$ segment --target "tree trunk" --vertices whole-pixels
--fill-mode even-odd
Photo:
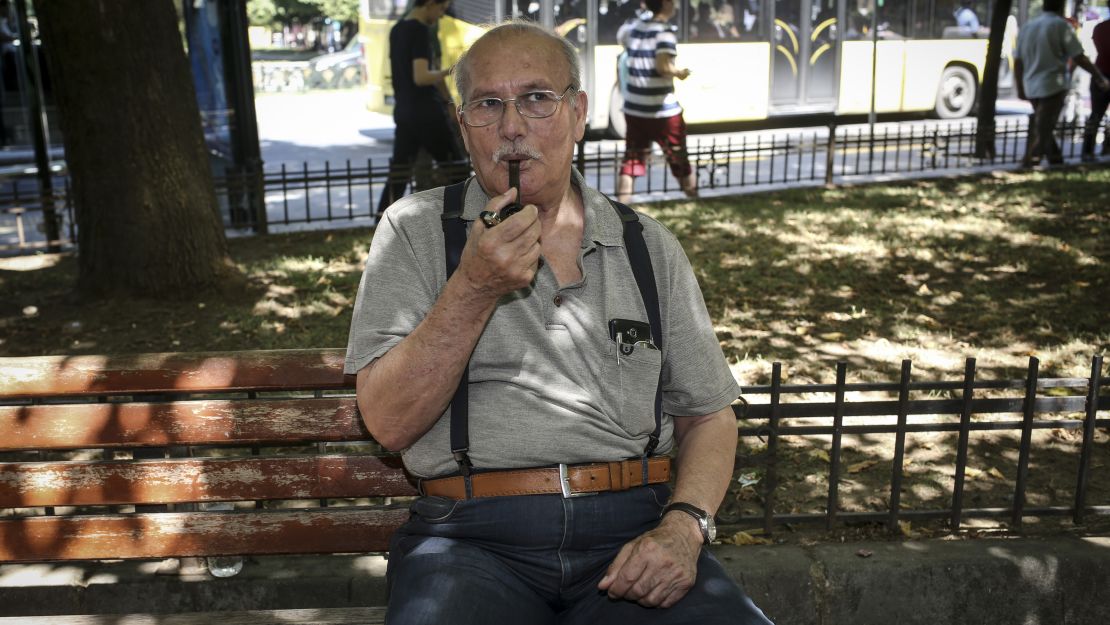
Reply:
[[[196,98],[173,0],[145,0],[138,2],[71,0],[51,0],[36,3],[44,45],[53,75],[78,226],[79,285],[84,293],[175,296],[215,285],[234,274],[216,199]]]
[[[979,158],[992,159],[996,156],[995,137],[995,129],[996,104],[998,89],[998,81],[1003,41],[1005,35],[1006,23],[1012,4],[1012,0],[995,0],[992,10],[987,55],[978,107],[978,120],[976,137],[975,156]]]

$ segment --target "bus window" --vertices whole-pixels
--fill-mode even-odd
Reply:
[[[736,12],[738,29],[742,40],[762,40],[765,36],[765,22],[762,7],[764,0],[738,0]]]
[[[691,0],[687,6],[688,40],[694,42],[721,41],[748,41],[764,39],[764,22],[761,12],[761,0]]]
[[[516,0],[512,9],[512,13],[511,17],[516,18],[520,18],[538,22],[540,19],[540,3],[535,0]],[[508,14],[506,17],[510,17]]]
[[[687,18],[687,33],[686,40],[692,42],[700,42],[717,41],[721,38],[714,20],[714,10],[712,0],[694,0],[685,6]]]
[[[988,0],[937,0],[935,16],[936,21],[934,36],[944,39],[963,38],[987,38],[989,34],[989,18],[991,6]]]
[[[910,38],[914,32],[911,11],[911,0],[880,0],[876,22],[879,40],[894,40]],[[848,27],[845,33],[845,40],[871,40],[872,18],[871,12],[872,0],[855,0],[848,3],[847,12]],[[933,0],[917,0],[922,4],[931,4]]]
[[[619,45],[618,33],[623,25],[630,24],[636,20],[640,7],[640,0],[601,0],[599,8],[598,31],[598,45]]]
[[[844,40],[851,40],[870,39],[871,25],[871,0],[849,0],[846,9],[846,22],[847,26],[844,31]]]
[[[879,39],[904,39],[909,37],[911,31],[910,24],[910,0],[886,0],[880,3],[878,11],[878,20]]]
[[[716,28],[719,39],[739,39],[741,30],[744,27],[737,21],[737,11],[734,4],[724,0],[719,0],[714,3],[714,24]]]
[[[555,5],[555,29],[557,33],[568,39],[580,49],[584,48],[587,39],[585,12],[585,0],[562,0]]]

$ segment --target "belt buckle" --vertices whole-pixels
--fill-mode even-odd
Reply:
[[[592,492],[572,492],[569,479],[568,466],[562,463],[558,465],[559,477],[559,482],[562,496],[565,498],[572,498],[595,495],[598,493]]]

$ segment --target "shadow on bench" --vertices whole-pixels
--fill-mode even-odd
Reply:
[[[342,349],[179,354],[147,354],[119,357],[80,356],[0,359],[0,557],[0,564],[79,561],[183,558],[196,569],[205,557],[385,552],[391,534],[409,515],[404,506],[392,505],[391,497],[416,495],[397,456],[386,453],[371,439],[358,416],[351,377],[342,376]],[[381,622],[382,607],[346,608],[127,617],[126,623],[349,623]],[[105,617],[21,619],[21,623],[122,623]],[[212,510],[213,504],[232,502],[231,510]]]

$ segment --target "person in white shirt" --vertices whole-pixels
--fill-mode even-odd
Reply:
[[[1038,164],[1043,156],[1052,164],[1063,163],[1063,156],[1054,136],[1054,130],[1068,91],[1067,72],[1069,59],[1092,74],[1093,82],[1103,89],[1110,89],[1110,83],[1086,56],[1071,24],[1061,16],[1064,0],[1045,0],[1043,13],[1026,24],[1020,31],[1015,58],[1015,79],[1019,97],[1031,101],[1034,110],[1022,165],[1028,167]]]

